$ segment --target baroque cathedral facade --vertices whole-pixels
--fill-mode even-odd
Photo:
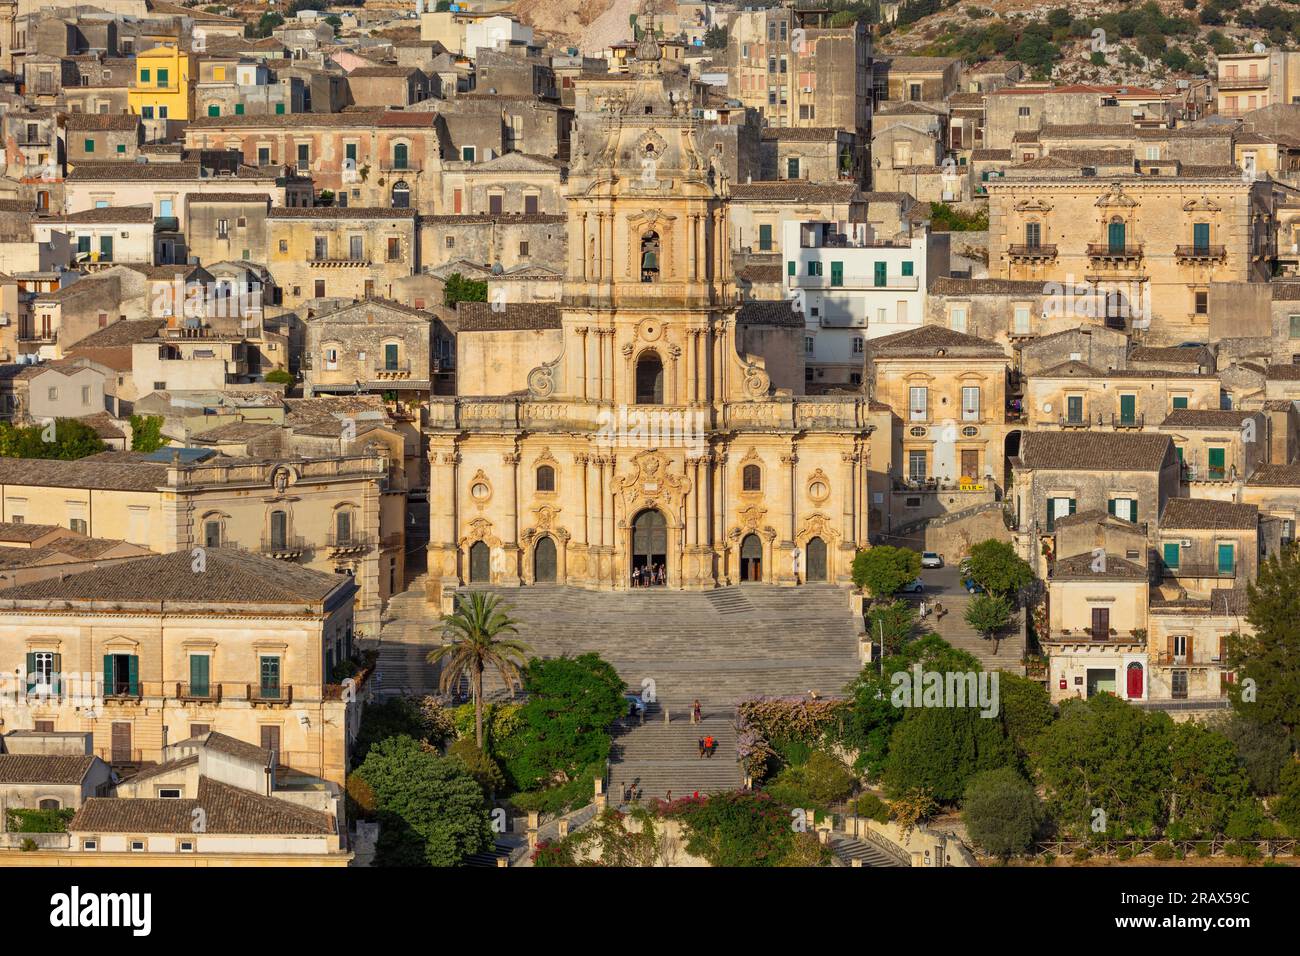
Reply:
[[[431,469],[429,587],[443,597],[462,584],[514,585],[553,582],[598,589],[623,589],[650,578],[672,588],[705,589],[748,580],[792,585],[810,581],[848,583],[853,555],[868,541],[869,408],[865,394],[803,396],[803,316],[784,302],[741,308],[730,268],[727,182],[698,143],[698,86],[663,62],[653,37],[642,41],[629,73],[579,79],[567,208],[567,274],[559,307],[514,305],[461,321],[457,366],[494,369],[493,393],[432,400],[426,425]]]

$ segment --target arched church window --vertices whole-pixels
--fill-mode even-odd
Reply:
[[[651,230],[642,237],[640,250],[641,262],[641,281],[645,283],[658,281],[660,269],[660,242],[658,234]]]
[[[761,470],[759,466],[754,464],[744,466],[742,473],[742,487],[745,492],[754,492],[761,491]]]
[[[555,471],[553,467],[549,465],[540,465],[536,471],[536,487],[538,492],[555,492]]]
[[[648,350],[637,361],[635,376],[636,404],[642,405],[651,404],[662,404],[664,400],[663,389],[664,374],[662,362],[657,353]]]

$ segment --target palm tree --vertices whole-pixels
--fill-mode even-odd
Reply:
[[[502,638],[498,635],[517,633],[517,624],[501,607],[501,597],[485,592],[472,592],[467,595],[458,595],[454,612],[442,616],[443,636],[449,642],[427,653],[428,663],[441,663],[440,689],[445,693],[467,675],[470,676],[475,706],[476,742],[481,751],[485,746],[483,723],[483,673],[489,667],[494,668],[509,687],[521,681],[520,671],[530,647],[518,639]]]

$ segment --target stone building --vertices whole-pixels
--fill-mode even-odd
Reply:
[[[1091,302],[1090,296],[1105,297],[1105,317],[1143,334],[1155,344],[1208,338],[1211,285],[1224,281],[1267,282],[1274,239],[1271,223],[1273,185],[1248,181],[1233,167],[1195,168],[1172,163],[1166,175],[1088,177],[1081,166],[1058,177],[1006,170],[1006,176],[987,183],[989,202],[989,276],[995,278],[1050,283],[1061,312],[1078,312],[1078,302]]]
[[[415,209],[424,214],[440,212],[442,162],[447,141],[446,127],[437,113],[365,109],[347,112],[279,115],[199,116],[185,128],[185,147],[192,149],[238,149],[244,163],[259,167],[289,166],[311,179],[317,193],[329,191],[339,198],[338,205]]]
[[[187,549],[0,591],[0,649],[8,682],[23,672],[34,694],[7,692],[0,699],[6,729],[91,733],[94,755],[119,766],[161,760],[166,744],[213,731],[246,740],[259,740],[288,767],[342,786],[348,765],[349,702],[332,673],[335,664],[353,656],[353,579],[292,566],[264,557],[210,548],[195,556]]]
[[[1113,514],[1134,522],[1149,522],[1163,512],[1166,501],[1179,494],[1179,467],[1172,441],[1166,435],[1131,432],[1070,431],[1030,432],[1022,436],[1018,453],[1011,458],[1010,512],[1013,517],[1023,557],[1040,570],[1051,551],[1056,519],[1077,513],[1094,511]]]
[[[287,308],[296,308],[308,301],[335,298],[391,297],[393,282],[413,274],[420,259],[415,209],[351,206],[343,207],[293,207],[271,208],[266,217],[267,251],[264,260],[281,292],[281,303]]]
[[[727,51],[728,97],[760,110],[770,126],[839,128],[854,133],[864,147],[871,127],[872,94],[871,81],[872,49],[870,31],[861,20],[845,27],[830,27],[830,9],[802,9],[793,4],[739,12],[729,22]]]
[[[189,552],[195,548],[239,548],[289,563],[347,576],[358,586],[357,621],[368,632],[377,626],[383,603],[404,586],[404,539],[406,491],[401,440],[368,448],[373,436],[361,435],[343,455],[287,459],[225,459],[209,454],[193,465],[168,460],[166,449],[150,459],[133,453],[107,452],[76,461],[5,459],[0,462],[0,520],[64,525],[83,529],[91,537],[125,540],[158,553]]]
[[[435,318],[430,313],[385,300],[369,299],[314,315],[308,323],[304,367],[304,397],[342,393],[380,392],[399,394],[407,404],[420,404],[430,394],[434,377],[441,369],[435,356],[433,345]]]
[[[131,114],[72,113],[65,118],[64,123],[67,161],[72,164],[82,161],[109,160],[132,162],[136,160],[142,140],[142,130],[138,117]]]
[[[646,36],[626,76],[577,80],[576,102],[592,104],[579,118],[569,192],[567,280],[557,319],[522,306],[487,312],[475,326],[462,326],[457,338],[479,337],[482,349],[519,349],[532,340],[526,360],[503,363],[491,395],[473,395],[459,381],[457,398],[431,401],[427,427],[431,468],[430,576],[442,595],[465,581],[510,584],[555,581],[601,589],[627,589],[634,573],[661,568],[670,587],[706,588],[740,580],[792,584],[806,580],[847,581],[852,556],[866,541],[867,403],[858,394],[810,399],[777,384],[792,372],[743,349],[745,342],[789,349],[789,332],[742,332],[731,271],[727,179],[709,166],[693,138],[698,123],[685,102],[671,97],[658,43]],[[648,158],[655,178],[642,177]]]

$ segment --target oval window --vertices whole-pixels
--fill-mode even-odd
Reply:
[[[489,487],[486,483],[478,482],[473,485],[471,489],[471,495],[477,500],[484,500],[488,498],[490,493]]]
[[[910,429],[910,435],[913,437],[924,437],[927,433],[927,428],[916,426]]]
[[[962,435],[965,437],[975,437],[978,433],[978,429],[973,426],[967,426],[962,429]]]
[[[828,487],[824,482],[816,481],[809,485],[809,493],[812,498],[819,499],[826,497],[828,491]]]

